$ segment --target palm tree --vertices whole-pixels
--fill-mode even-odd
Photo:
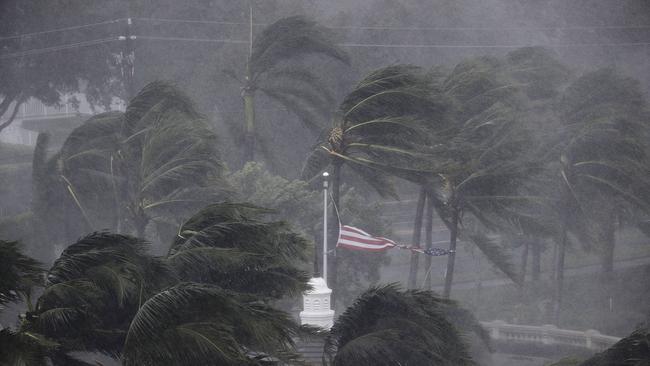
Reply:
[[[160,259],[154,258],[147,254],[147,245],[143,240],[128,236],[101,232],[88,235],[68,247],[54,263],[47,276],[47,285],[38,300],[33,319],[29,323],[29,329],[55,340],[66,349],[99,352],[115,357],[121,353],[127,331],[132,318],[145,301],[159,290],[174,283],[175,276]]]
[[[166,260],[182,280],[196,282],[215,284],[226,290],[255,295],[260,298],[275,299],[302,294],[307,288],[308,274],[298,268],[307,260],[307,242],[299,235],[291,230],[287,223],[280,221],[263,222],[261,218],[270,211],[249,204],[231,203],[220,203],[207,206],[193,216],[181,226],[176,237],[169,250]]]
[[[624,338],[603,352],[599,353],[592,357],[581,363],[576,363],[576,365],[583,366],[624,366],[628,365],[641,366],[650,362],[650,348],[648,345],[648,340],[650,333],[647,326],[638,329],[628,336]]]
[[[223,203],[208,206],[193,216],[181,226],[176,239],[171,246],[166,261],[183,282],[152,297],[142,306],[131,323],[125,344],[123,360],[126,365],[226,364],[255,363],[272,357],[286,361],[295,361],[298,357],[294,350],[293,339],[300,329],[287,314],[273,308],[271,302],[289,296],[299,295],[307,289],[308,274],[298,269],[308,257],[306,251],[307,243],[283,222],[266,222],[259,219],[269,211],[251,205]]]
[[[31,307],[31,293],[33,288],[40,285],[42,281],[41,275],[43,271],[37,261],[23,254],[20,246],[18,242],[0,240],[0,306],[10,302],[25,300]]]
[[[244,128],[245,140],[245,161],[253,161],[255,157],[257,135],[255,111],[255,94],[258,89],[271,99],[280,103],[298,116],[304,125],[319,133],[322,127],[316,122],[328,114],[334,99],[317,77],[308,67],[288,66],[286,62],[305,55],[318,54],[346,63],[348,62],[348,55],[334,44],[326,29],[314,22],[301,16],[294,16],[281,19],[265,28],[252,42],[250,54],[246,66],[245,77],[242,88],[242,97],[244,102],[245,122]],[[228,73],[235,78],[233,72]]]
[[[86,231],[109,227],[118,232],[134,232],[140,237],[145,237],[147,227],[152,223],[162,228],[177,224],[179,219],[202,206],[205,202],[215,201],[227,191],[225,181],[222,176],[223,166],[217,149],[215,136],[187,96],[168,82],[153,82],[145,87],[131,101],[124,112],[109,112],[94,116],[72,132],[59,152],[46,163],[40,165],[47,167],[49,175],[54,178],[66,194],[68,210],[74,212]]]
[[[11,366],[40,366],[50,364],[57,366],[70,365],[89,365],[70,356],[67,350],[55,341],[29,329],[26,325],[29,321],[34,319],[34,309],[31,299],[32,289],[42,286],[43,272],[40,265],[37,261],[22,253],[19,243],[0,240],[0,307],[8,302],[25,301],[28,310],[25,315],[21,315],[18,329],[4,328],[0,330],[0,364]]]
[[[389,164],[374,164],[374,167],[421,186],[414,236],[418,239],[424,209],[427,205],[427,246],[431,245],[431,228],[434,209],[450,231],[450,246],[444,295],[449,296],[453,279],[456,245],[460,227],[465,227],[467,239],[474,243],[491,261],[514,281],[519,283],[519,278],[502,249],[493,238],[488,237],[485,232],[504,229],[515,214],[509,206],[522,198],[517,195],[517,188],[535,166],[528,161],[528,154],[524,154],[529,140],[526,130],[515,118],[518,108],[517,89],[513,83],[508,82],[501,63],[496,59],[484,57],[459,63],[447,76],[436,73],[432,79],[432,95],[440,106],[433,115],[436,123],[425,124],[427,139],[410,143],[410,159],[393,161],[389,158],[382,159]],[[417,271],[417,261],[412,261],[412,269],[409,278],[409,286],[415,287]],[[471,230],[471,225],[461,225],[463,216],[468,213],[480,230]]]
[[[36,309],[27,317],[24,329],[56,341],[59,350],[100,352],[121,360],[128,365],[228,364],[261,362],[270,357],[287,361],[299,359],[293,348],[293,339],[301,329],[284,311],[274,308],[277,300],[301,294],[308,289],[308,275],[300,269],[307,257],[307,242],[282,222],[268,222],[261,219],[266,210],[247,204],[211,204],[182,224],[166,257],[153,257],[147,253],[147,243],[140,239],[126,235],[101,232],[88,235],[66,249],[48,272],[47,285],[37,303]]]
[[[325,350],[333,366],[360,365],[429,364],[444,365],[473,365],[461,332],[477,332],[486,341],[487,335],[470,313],[458,308],[454,302],[441,299],[430,292],[414,290],[402,291],[394,284],[370,289],[360,296],[344,313],[339,316],[326,339]]]
[[[569,232],[573,233],[584,242],[594,237],[593,227],[598,226],[603,230],[601,234],[604,255],[603,267],[606,273],[612,273],[616,223],[621,220],[624,211],[634,209],[647,211],[648,207],[644,190],[648,180],[645,170],[645,153],[644,144],[647,128],[643,123],[644,106],[642,97],[633,80],[618,75],[611,69],[601,69],[581,76],[567,88],[561,99],[559,118],[562,124],[559,136],[552,151],[558,161],[555,165],[560,195],[558,199],[557,209],[560,225],[557,232],[558,252],[556,265],[555,322],[559,323],[562,299],[564,260],[566,247],[570,239]]]
[[[435,114],[441,106],[433,103],[429,97],[431,91],[419,68],[407,65],[395,65],[376,70],[361,80],[354,90],[348,94],[339,107],[337,115],[332,122],[333,126],[326,136],[321,139],[308,158],[303,169],[302,178],[309,181],[327,168],[331,174],[333,203],[339,207],[340,190],[342,178],[342,169],[345,164],[365,182],[383,196],[398,196],[386,172],[392,173],[392,167],[408,161],[411,166],[423,156],[408,148],[417,143],[425,144],[426,135],[424,126],[427,114]],[[336,261],[333,261],[329,284],[336,289]],[[406,169],[401,169],[399,173],[406,174]]]

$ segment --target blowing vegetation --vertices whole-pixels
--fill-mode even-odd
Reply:
[[[604,62],[589,52],[575,56],[572,49],[623,49],[649,72],[650,8],[643,2],[626,0],[625,12],[614,5],[585,15],[585,1],[561,9],[521,0],[514,9],[494,0],[489,8],[437,0],[435,9],[425,1],[316,4],[308,1],[230,2],[222,1],[94,3],[11,0],[0,6],[0,362],[1,366],[148,365],[486,365],[646,365],[650,360],[648,343],[650,251],[650,111],[647,104],[648,78],[623,62]],[[304,323],[298,315],[316,277],[325,277],[335,314],[332,327]],[[347,225],[385,244],[385,248],[354,251],[339,247],[341,225]],[[521,17],[516,41],[498,33],[510,27],[495,23],[508,15]],[[571,18],[599,20],[591,25],[563,24]],[[524,10],[545,15],[536,20]],[[626,49],[644,45],[640,54]]]

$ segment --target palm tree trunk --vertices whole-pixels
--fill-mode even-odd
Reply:
[[[554,324],[559,327],[560,323],[563,290],[564,268],[568,229],[566,224],[566,220],[563,220],[561,238],[557,248],[557,253],[555,273],[555,280],[556,284],[555,289],[554,318]]]
[[[252,84],[252,75],[250,69],[250,54],[246,67],[245,84],[242,93],[244,104],[245,121],[244,136],[244,163],[255,160],[255,116],[254,93],[254,88]],[[252,30],[251,33],[251,42],[250,46],[252,55]],[[251,9],[251,20],[252,18],[252,7]]]
[[[541,269],[541,248],[539,239],[535,238],[532,244],[532,266],[531,270],[532,280],[537,283],[540,279]]]
[[[243,94],[245,118],[244,145],[244,162],[254,161],[255,157],[255,119],[254,96],[254,92],[250,90],[245,90]]]
[[[459,215],[459,211],[457,207],[452,207],[451,215],[450,242],[447,267],[445,279],[445,283],[443,295],[445,298],[449,298],[450,296],[453,279],[454,270],[457,239],[458,227]]]
[[[615,215],[609,215],[607,222],[603,223],[602,228],[603,232],[601,238],[601,243],[603,247],[603,251],[601,259],[601,274],[604,280],[611,280],[613,275],[614,265],[614,257],[616,241],[616,232]]]
[[[524,245],[522,253],[521,264],[521,282],[522,284],[520,288],[520,300],[522,303],[525,299],[525,290],[527,267],[529,248],[529,238],[525,237]]]
[[[411,246],[419,247],[421,238],[421,232],[423,220],[424,207],[426,199],[426,190],[424,186],[421,186],[418,198],[413,232]],[[408,289],[416,289],[417,278],[419,263],[418,253],[412,252],[411,256],[410,267],[408,282]]]
[[[434,203],[430,196],[427,202],[425,236],[426,249],[431,249],[433,245],[433,219]],[[431,268],[432,262],[432,258],[429,254],[425,258],[425,283],[424,290],[431,290],[432,281]],[[427,194],[430,195],[431,193]]]

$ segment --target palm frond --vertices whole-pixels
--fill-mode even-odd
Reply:
[[[309,54],[320,54],[347,63],[348,55],[335,45],[328,31],[313,21],[301,16],[294,16],[281,19],[266,27],[254,41],[252,54],[249,63],[249,67],[253,76],[258,75],[272,69],[277,63],[286,59]]]
[[[23,254],[21,245],[17,242],[0,240],[0,305],[10,302],[18,300],[30,293],[32,288],[42,284],[42,277],[43,271],[39,262]]]

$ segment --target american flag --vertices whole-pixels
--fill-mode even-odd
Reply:
[[[452,252],[444,249],[437,248],[421,249],[423,248],[398,244],[392,240],[382,237],[375,237],[358,228],[346,225],[342,225],[340,228],[337,247],[340,247],[352,250],[377,252],[386,250],[395,247],[408,250],[432,256],[442,256],[450,254]]]
[[[347,249],[365,251],[382,251],[396,246],[396,243],[392,240],[381,237],[375,237],[360,229],[351,226],[343,225],[340,228],[338,241],[337,243],[337,247],[342,247]]]
[[[443,256],[452,253],[452,251],[446,250],[447,249],[435,248],[422,249],[420,248],[408,248],[410,249],[417,252],[432,256]]]

